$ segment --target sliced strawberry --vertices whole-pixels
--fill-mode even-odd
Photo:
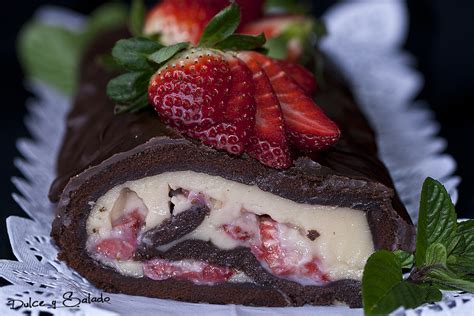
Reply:
[[[292,162],[290,156],[285,134],[283,118],[279,103],[267,77],[263,70],[254,58],[255,52],[242,52],[237,55],[245,62],[252,73],[255,86],[255,101],[257,106],[255,127],[247,148],[247,153],[266,165],[275,168],[288,168]]]
[[[279,64],[283,69],[301,88],[307,95],[312,96],[317,89],[316,80],[313,74],[303,66],[299,64],[286,61],[280,61]]]
[[[151,9],[145,20],[144,31],[145,35],[160,33],[160,39],[164,44],[168,45],[186,41],[196,45],[199,41],[204,30],[209,21],[221,10],[229,4],[229,0],[163,0]],[[241,26],[262,16],[263,8],[263,0],[236,0],[241,8]]]
[[[135,252],[137,245],[137,235],[140,228],[144,223],[144,214],[137,209],[125,215],[112,227],[111,237],[100,241],[95,247],[95,252],[110,259],[123,260],[131,259]]]
[[[283,224],[279,224],[268,216],[262,216],[260,219],[260,234],[261,244],[257,253],[254,253],[258,259],[266,262],[270,270],[276,275],[289,277],[291,279],[309,279],[318,282],[325,282],[329,281],[329,276],[321,271],[319,267],[320,263],[318,259],[314,257],[311,261],[307,261],[304,252],[297,251],[295,248],[296,245],[289,242],[288,238],[291,234],[292,229]]]
[[[191,281],[198,284],[211,284],[224,282],[228,280],[234,273],[230,268],[224,267],[198,261],[171,261],[160,259],[154,259],[144,264],[144,272],[146,276],[154,280],[164,280],[172,278],[174,279]]]
[[[225,109],[223,113],[223,122],[209,127],[199,127],[188,133],[188,135],[201,139],[204,144],[212,146],[218,149],[222,149],[233,154],[242,154],[250,136],[249,131],[252,131],[255,124],[255,98],[254,100],[255,88],[252,78],[252,74],[245,64],[239,59],[229,54],[223,54],[230,68],[230,87]]]
[[[336,124],[326,116],[310,97],[306,95],[296,82],[292,79],[286,73],[277,61],[258,53],[253,53],[254,59],[258,61],[269,78],[273,88],[279,101],[288,135],[291,143],[300,150],[311,152],[321,150],[334,144],[339,138],[340,132]]]
[[[231,74],[229,65],[222,55],[211,50],[197,48],[180,53],[164,65],[152,76],[148,90],[149,100],[165,123],[183,132],[187,132],[194,127],[207,128],[222,121],[226,106],[225,102],[228,96],[231,86],[228,78]]]
[[[260,248],[259,259],[265,261],[272,272],[277,275],[289,275],[295,273],[296,269],[293,258],[296,253],[287,253],[282,249],[281,240],[278,224],[277,222],[268,217],[262,217],[259,224],[260,232],[261,244]]]
[[[221,226],[225,232],[234,239],[237,240],[246,241],[252,238],[253,236],[250,232],[246,231],[241,227],[236,225],[225,224]]]

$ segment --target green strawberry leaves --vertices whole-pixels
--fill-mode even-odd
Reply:
[[[260,34],[255,36],[242,34],[233,34],[239,25],[241,16],[240,13],[240,9],[238,5],[233,3],[220,12],[209,22],[204,30],[198,45],[200,47],[205,47],[216,48],[222,50],[254,50],[262,47],[266,41],[264,34]]]
[[[137,70],[143,70],[150,69],[151,66],[148,60],[148,56],[156,51],[164,47],[157,42],[144,38],[130,38],[120,40],[115,44],[112,50],[112,57],[116,60],[118,64],[123,66],[125,69],[134,71]]]
[[[387,314],[399,307],[413,308],[427,302],[437,301],[441,299],[441,290],[458,290],[474,292],[474,220],[465,221],[458,224],[454,207],[449,195],[441,183],[431,178],[427,178],[424,182],[421,195],[415,256],[400,249],[391,253],[381,249],[370,256],[364,269],[362,291],[365,315]],[[402,273],[404,269],[412,270],[407,278],[403,279]]]
[[[116,114],[127,112],[135,112],[148,106],[147,89],[150,77],[152,73],[148,71],[140,71],[136,72],[131,72],[123,74],[111,80],[107,86],[107,95],[118,103],[115,109]]]
[[[255,36],[242,34],[234,34],[219,42],[214,47],[221,50],[252,50],[257,49],[261,47],[265,44],[266,40],[265,36],[262,32],[261,34]]]
[[[235,32],[240,23],[240,9],[238,5],[233,2],[231,5],[225,8],[216,15],[207,25],[201,37],[199,44],[200,47],[213,47],[219,42],[226,39]]]
[[[148,56],[148,60],[149,60],[157,64],[161,64],[165,62],[171,58],[180,51],[181,51],[189,47],[189,42],[183,42],[165,47],[163,47]]]
[[[118,65],[124,70],[129,72],[121,75],[110,81],[107,87],[107,95],[116,102],[115,113],[134,112],[146,107],[148,103],[147,98],[147,93],[149,81],[153,74],[161,67],[172,60],[175,55],[181,51],[189,48],[190,43],[184,42],[168,46],[161,45],[157,40],[150,37],[135,37],[119,40],[112,49],[112,60],[104,56],[101,61],[106,67],[111,68]],[[234,2],[217,14],[208,24],[204,31],[199,45],[205,47],[211,47],[223,50],[240,50],[259,49],[265,42],[265,36],[262,34],[254,36],[239,34],[234,34],[240,22],[240,9]],[[132,12],[129,26],[132,32],[141,36],[144,12],[142,2],[137,0],[132,5]]]

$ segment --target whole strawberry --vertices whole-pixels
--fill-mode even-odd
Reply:
[[[177,130],[188,137],[199,140],[204,144],[234,155],[248,154],[269,167],[284,169],[292,166],[292,148],[310,152],[324,149],[338,140],[340,132],[337,127],[314,102],[310,96],[316,90],[316,83],[312,74],[301,66],[276,60],[251,50],[260,48],[265,42],[264,34],[253,36],[234,33],[240,22],[240,10],[236,4],[232,4],[217,14],[205,28],[197,46],[184,42],[165,47],[153,40],[144,38],[133,38],[118,41],[112,52],[117,63],[129,71],[111,81],[108,86],[108,94],[117,104],[117,112],[136,111],[151,104],[165,124]]]
[[[193,44],[197,44],[206,26],[216,13],[223,9],[229,4],[230,0],[163,0],[153,7],[146,18],[143,32],[148,35],[158,33],[162,42],[168,45],[186,41]],[[240,5],[242,17],[242,25],[261,17],[263,9],[263,0],[237,0],[236,2]]]

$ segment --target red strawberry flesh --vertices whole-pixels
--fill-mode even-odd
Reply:
[[[229,78],[231,74],[228,64],[221,55],[210,50],[200,49],[192,49],[179,54],[162,67],[152,76],[148,90],[149,100],[164,122],[182,132],[186,132],[195,127],[205,128],[222,121],[222,114],[225,110],[225,104],[230,86]]]
[[[160,39],[164,44],[168,45],[186,41],[196,45],[199,41],[202,34],[207,24],[218,12],[231,3],[227,0],[163,0],[150,10],[145,20],[144,33],[149,34],[160,33]],[[245,25],[249,22],[261,17],[263,9],[263,0],[237,0],[236,2],[240,5],[241,11],[241,25]]]
[[[229,54],[223,54],[230,68],[230,73],[229,80],[230,86],[227,100],[225,102],[225,107],[222,118],[223,122],[207,127],[198,127],[187,133],[192,137],[199,138],[205,144],[237,155],[242,154],[248,141],[250,134],[255,124],[255,99],[254,101],[255,88],[252,79],[252,74],[244,63],[239,59]]]
[[[140,228],[144,223],[144,215],[137,209],[129,213],[122,216],[116,224],[112,227],[111,237],[101,240],[95,247],[95,252],[110,259],[125,260],[131,259],[135,252],[137,245],[137,235]]]
[[[204,262],[198,262],[186,261],[176,262],[160,259],[155,259],[144,263],[144,272],[146,276],[154,280],[164,280],[172,278],[178,280],[184,280],[191,281],[198,284],[211,284],[225,282],[235,273],[232,270],[226,267],[214,265]]]
[[[301,150],[310,152],[324,149],[332,145],[339,139],[340,131],[334,122],[327,117],[324,113],[315,103],[284,70],[277,61],[258,53],[253,53],[254,57],[260,64],[269,78],[276,95],[279,101],[288,135],[291,142],[294,146]]]
[[[285,134],[283,117],[278,100],[264,71],[253,57],[257,53],[249,52],[242,52],[237,55],[245,62],[252,73],[255,86],[255,101],[257,106],[255,127],[252,135],[249,140],[247,152],[264,164],[274,168],[288,168],[292,163],[290,156]]]
[[[308,96],[312,96],[317,89],[316,80],[314,76],[311,72],[301,65],[297,63],[294,63],[286,61],[279,61],[279,64],[283,69],[300,87]]]
[[[227,235],[247,246],[258,260],[266,265],[273,274],[292,280],[296,281],[316,283],[322,283],[330,281],[329,276],[320,269],[321,263],[317,257],[307,255],[307,250],[298,250],[300,241],[296,240],[292,240],[290,236],[295,235],[294,228],[288,226],[277,222],[268,216],[260,216],[250,213],[246,213],[247,220],[225,224],[221,227]],[[305,240],[306,236],[300,236],[301,240]],[[251,215],[256,219],[252,221],[250,219]]]

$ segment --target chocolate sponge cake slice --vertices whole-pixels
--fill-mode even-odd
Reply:
[[[109,52],[115,41],[126,36],[121,30],[103,35],[87,51],[81,65],[80,85],[74,105],[67,121],[67,132],[58,160],[58,176],[50,189],[50,199],[59,201],[51,235],[60,249],[59,257],[95,285],[105,291],[197,302],[275,306],[326,305],[339,302],[354,307],[361,305],[360,280],[366,259],[377,249],[413,249],[414,231],[408,215],[396,193],[388,172],[378,157],[374,134],[343,81],[328,67],[325,74],[326,84],[315,93],[315,100],[341,129],[342,135],[338,143],[325,151],[298,158],[290,168],[283,170],[271,168],[246,155],[236,156],[208,147],[186,138],[162,123],[152,111],[113,115],[114,104],[105,94],[107,82],[115,75],[95,62],[96,56]]]

